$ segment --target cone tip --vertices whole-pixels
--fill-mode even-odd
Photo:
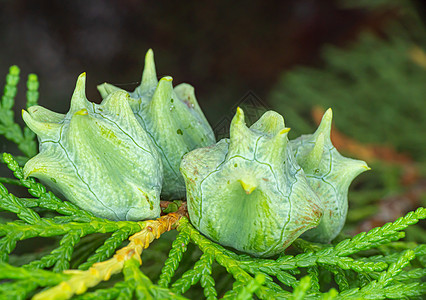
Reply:
[[[285,128],[279,131],[279,135],[281,135],[287,133],[292,129],[290,128]]]
[[[31,122],[32,121],[32,117],[30,113],[23,109],[21,111],[21,116],[24,122],[27,124],[27,122]]]
[[[238,180],[238,181],[241,185],[247,195],[251,194],[256,188],[256,186],[245,182],[242,180]]]
[[[324,114],[323,117],[323,119],[329,121],[330,123],[333,117],[333,113],[331,108],[328,108]]]
[[[371,170],[371,168],[367,165],[366,164],[361,167],[363,168],[367,171]]]
[[[154,53],[153,52],[152,48],[150,48],[147,50],[146,57],[152,56],[150,57],[152,57]]]
[[[172,82],[173,80],[174,79],[170,76],[165,76],[161,78],[160,83],[161,81]]]

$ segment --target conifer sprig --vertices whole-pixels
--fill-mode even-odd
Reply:
[[[142,230],[130,237],[130,243],[125,247],[119,250],[111,259],[96,263],[87,270],[68,270],[67,273],[72,275],[69,280],[61,282],[60,284],[50,289],[37,294],[33,300],[42,299],[68,299],[75,294],[82,294],[89,288],[96,286],[100,281],[108,281],[112,275],[119,273],[126,269],[127,264],[133,265],[135,260],[139,266],[142,264],[141,255],[144,249],[148,247],[153,240],[159,238],[163,233],[172,229],[183,215],[179,213],[172,213],[155,220],[144,221]],[[131,276],[137,276],[129,284],[129,288],[134,290],[138,297],[142,299],[144,294],[149,293],[148,289],[163,295],[166,290],[159,287],[155,287],[149,279],[141,273],[135,271],[130,273],[126,271],[124,274],[125,278]],[[142,283],[145,286],[140,286],[136,283]]]
[[[2,135],[9,140],[17,144],[18,148],[23,152],[26,157],[31,157],[35,155],[37,150],[36,147],[35,134],[26,126],[23,131],[20,126],[15,121],[13,108],[17,91],[17,87],[19,80],[20,69],[16,66],[10,66],[9,73],[6,77],[6,82],[0,104],[0,135]],[[27,88],[27,108],[31,106],[36,105],[39,97],[38,88],[39,85],[37,76],[33,74],[28,75]]]
[[[389,265],[383,261],[367,262],[363,259],[355,259],[348,256],[361,251],[377,247],[384,243],[404,237],[400,231],[426,217],[426,208],[420,208],[412,212],[392,223],[373,229],[367,233],[362,233],[351,239],[344,240],[335,246],[299,254],[295,256],[282,255],[278,260],[253,258],[246,255],[238,255],[210,241],[204,237],[190,225],[187,219],[183,218],[177,230],[190,234],[191,242],[195,243],[205,253],[211,254],[219,264],[225,267],[233,276],[235,280],[234,288],[224,296],[236,296],[243,286],[253,279],[253,275],[262,274],[267,278],[271,275],[276,277],[283,284],[297,289],[302,286],[311,287],[313,278],[317,287],[310,289],[311,293],[307,297],[320,296],[318,285],[319,280],[318,269],[327,271],[334,275],[334,280],[338,284],[342,297],[380,297],[386,297],[397,294],[410,296],[421,295],[425,293],[424,286],[421,282],[406,284],[398,283],[395,287],[389,288],[390,279],[400,274],[402,270],[416,255],[414,250],[406,250],[398,259]],[[256,291],[256,295],[260,298],[275,297],[290,297],[288,293],[273,282],[266,282],[266,286]],[[350,288],[352,275],[348,271],[357,273],[363,278],[366,274],[379,272],[379,279],[371,281],[362,288]],[[195,268],[201,268],[197,264],[193,269],[184,274],[173,286],[180,287],[193,284]],[[305,268],[310,275],[309,286],[306,278],[303,284],[294,276],[286,272]],[[419,279],[423,272],[416,270],[404,276]],[[304,296],[306,292],[303,288],[304,293],[295,291],[294,297],[298,298],[299,293]],[[421,249],[417,251],[417,257],[421,258],[424,254]],[[180,292],[187,291],[185,286]],[[315,249],[315,245],[311,245],[310,249]],[[403,288],[407,288],[406,293]]]
[[[162,270],[159,281],[158,280],[158,285],[164,287],[168,287],[169,284],[175,272],[178,267],[181,260],[184,252],[187,250],[187,246],[190,240],[189,234],[186,232],[180,232],[173,243],[172,248]]]

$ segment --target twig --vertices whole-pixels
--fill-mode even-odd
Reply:
[[[117,251],[115,255],[110,259],[103,262],[95,263],[92,267],[85,271],[79,270],[69,270],[64,272],[73,276],[68,280],[62,282],[54,287],[39,293],[33,297],[34,300],[49,299],[69,299],[75,294],[82,294],[89,288],[95,286],[102,281],[107,281],[113,275],[122,271],[125,262],[131,259],[136,259],[142,265],[141,255],[143,250],[147,248],[153,240],[158,239],[162,234],[175,228],[178,222],[182,217],[187,215],[186,204],[185,202],[177,212],[166,215],[155,220],[151,220],[145,221],[145,227],[139,232],[129,238],[130,242],[127,246]]]

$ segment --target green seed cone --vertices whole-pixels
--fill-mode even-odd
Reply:
[[[70,111],[65,115],[52,112],[40,106],[34,106],[23,112],[23,121],[37,134],[40,145],[40,153],[28,161],[24,168],[24,176],[33,176],[62,194],[70,201],[100,217],[116,220],[139,220],[158,217],[160,213],[159,203],[162,180],[162,165],[160,156],[150,137],[136,119],[129,105],[128,94],[120,91],[113,92],[99,105],[89,102],[85,96],[85,73],[79,77],[71,102]]]
[[[267,257],[281,252],[305,231],[318,225],[322,214],[322,203],[309,185],[302,169],[297,163],[289,147],[287,135],[289,129],[285,127],[283,117],[272,111],[266,113],[254,124],[249,129],[245,124],[243,111],[238,109],[230,127],[230,139],[223,139],[213,146],[197,149],[184,156],[181,165],[181,171],[185,179],[187,190],[188,211],[192,224],[205,235],[219,243],[256,256]]]
[[[161,156],[164,168],[164,177],[162,195],[165,199],[181,198],[185,197],[185,181],[179,172],[179,168],[183,155],[197,148],[209,146],[215,143],[214,133],[200,108],[194,94],[194,89],[191,85],[183,83],[173,89],[171,77],[167,76],[158,81],[154,62],[153,51],[149,49],[145,58],[145,64],[141,84],[130,95],[129,103],[137,119],[153,140]],[[97,87],[103,98],[113,92],[121,89],[106,83]]]
[[[348,208],[348,189],[353,179],[361,173],[369,169],[367,165],[364,161],[357,160],[344,157],[335,149],[331,142],[330,135],[332,120],[332,112],[330,108],[324,115],[320,125],[315,133],[310,135],[304,135],[290,142],[290,145],[293,149],[297,161],[304,170],[309,184],[321,200],[324,207],[324,214],[320,223],[317,227],[306,232],[302,237],[305,239],[317,242],[328,243],[338,235],[343,227],[345,222]]]

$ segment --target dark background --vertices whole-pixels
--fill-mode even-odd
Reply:
[[[341,1],[288,0],[284,1],[189,1],[172,3],[129,0],[121,1],[0,1],[0,69],[5,75],[10,65],[15,64],[21,68],[21,78],[25,79],[28,73],[38,73],[40,81],[40,104],[58,112],[66,112],[77,76],[84,71],[88,74],[87,95],[90,101],[100,102],[100,98],[95,86],[106,81],[132,91],[140,80],[145,52],[150,48],[154,50],[158,75],[172,75],[175,83],[188,82],[196,87],[196,95],[210,122],[214,125],[250,90],[268,104],[268,92],[283,72],[299,65],[321,66],[320,49],[325,44],[332,44],[344,47],[366,29],[379,34],[387,21],[401,17],[401,12],[393,8],[377,10],[364,8],[346,8]],[[18,97],[18,108],[24,107],[25,95],[21,88]],[[412,3],[422,5],[422,1]]]

